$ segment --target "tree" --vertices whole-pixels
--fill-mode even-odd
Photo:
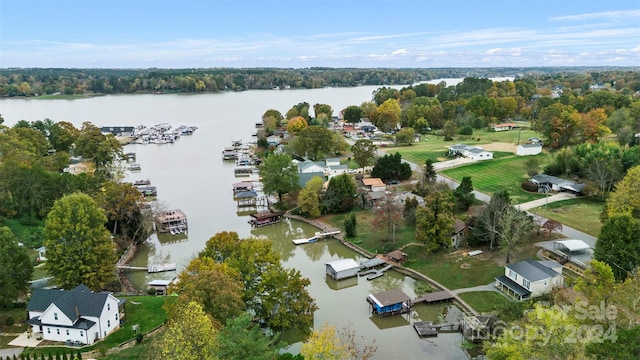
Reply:
[[[539,174],[540,170],[541,160],[537,157],[529,157],[525,162],[524,166],[528,176],[532,177],[538,174]]]
[[[552,148],[560,148],[578,142],[579,138],[576,133],[580,130],[581,116],[573,106],[569,105],[564,105],[560,103],[555,103],[540,110],[538,118],[533,124],[532,128],[541,133],[549,140],[549,146]]]
[[[423,168],[423,183],[426,185],[432,185],[436,182],[437,178],[437,173],[434,167],[432,159],[429,158],[425,160],[425,164]]]
[[[340,174],[342,175],[335,176],[330,179],[323,201],[323,213],[339,213],[351,210],[354,206],[356,193],[356,185],[354,180],[347,174]]]
[[[97,167],[102,166],[111,166],[115,161],[123,158],[123,152],[122,147],[112,134],[104,135],[99,128],[90,122],[84,122],[75,143],[75,153],[87,159],[93,159]]]
[[[459,186],[454,190],[454,196],[459,204],[466,210],[475,200],[474,190],[470,176],[464,176]]]
[[[300,192],[298,198],[298,204],[299,204],[301,213],[305,214],[312,218],[316,218],[321,215],[320,202],[320,198],[322,191],[323,183],[324,183],[322,178],[318,176],[315,176],[306,183],[305,187]]]
[[[604,262],[610,265],[617,280],[623,280],[633,271],[640,266],[640,219],[635,219],[628,213],[617,213],[609,216],[609,218],[604,222],[594,250],[594,259]]]
[[[322,158],[326,155],[333,154],[338,150],[342,150],[335,148],[334,134],[329,130],[320,126],[310,126],[300,130],[295,138],[290,143],[290,147],[295,155],[315,161]]]
[[[454,198],[451,190],[444,190],[430,193],[425,198],[426,205],[417,208],[416,213],[416,240],[425,244],[425,248],[427,252],[437,251],[441,248],[448,247],[451,243],[451,234],[453,231],[454,219]]]
[[[79,131],[75,128],[73,124],[65,121],[61,121],[53,124],[50,130],[48,138],[51,145],[54,150],[59,151],[69,151],[71,147],[75,142],[79,135]]]
[[[27,293],[33,270],[33,264],[29,257],[25,247],[20,245],[11,231],[8,227],[0,226],[0,287],[3,291],[0,291],[0,308],[12,307],[13,303],[18,297]]]
[[[106,284],[116,279],[116,273],[115,264],[117,259],[115,246],[110,238],[109,232],[104,225],[108,220],[103,212],[89,196],[81,193],[75,193],[65,196],[56,201],[46,219],[44,230],[44,244],[47,250],[47,261],[44,266],[53,277],[53,283],[65,289],[70,289],[82,284],[95,291],[103,289]]]
[[[294,117],[289,119],[287,123],[287,131],[292,135],[297,135],[299,132],[308,127],[308,124],[304,117],[300,116],[296,116]]]
[[[382,157],[377,159],[376,163],[371,173],[371,177],[377,177],[384,181],[395,180],[406,180],[410,178],[413,173],[409,164],[402,161],[400,153],[397,151],[394,155],[386,154]]]
[[[228,319],[224,327],[217,332],[217,353],[221,359],[230,360],[242,360],[246,359],[265,360],[271,360],[276,359],[279,352],[286,344],[277,341],[277,335],[268,335],[263,333],[259,325],[253,322],[250,314],[246,313],[237,317]]]
[[[407,127],[402,129],[396,133],[396,142],[399,144],[407,145],[411,145],[414,141],[415,132],[413,128]]]
[[[377,350],[377,346],[374,339],[371,344],[362,344],[363,337],[357,335],[351,323],[337,331],[333,325],[325,323],[322,328],[313,332],[307,341],[302,344],[301,353],[305,359],[320,359],[327,360],[331,359],[342,360],[367,360],[372,358]]]
[[[352,105],[347,107],[343,110],[343,117],[346,122],[351,123],[357,123],[361,121],[362,115],[363,112],[361,107],[356,105]]]
[[[386,193],[382,198],[374,211],[375,215],[372,221],[372,227],[377,230],[379,230],[387,234],[382,241],[390,241],[392,236],[392,232],[396,224],[399,224],[402,218],[402,209],[394,202],[394,196],[390,193]]]
[[[493,194],[489,203],[483,210],[479,217],[477,226],[475,232],[479,232],[479,238],[488,239],[490,251],[493,251],[494,245],[498,244],[497,235],[501,221],[501,217],[510,205],[510,197],[508,191],[503,190]]]
[[[447,141],[452,141],[455,136],[457,133],[457,127],[453,121],[449,120],[444,123],[441,134],[444,136],[444,140]]]
[[[353,158],[356,163],[362,168],[373,165],[375,161],[377,154],[377,147],[371,140],[365,139],[359,139],[352,145],[351,150],[353,153]]]
[[[619,181],[623,174],[621,159],[603,158],[596,158],[591,161],[585,170],[585,173],[588,179],[596,183],[604,200],[611,190],[614,184]]]
[[[131,184],[108,181],[104,183],[100,193],[97,194],[96,201],[105,212],[113,235],[120,234],[128,238],[146,240],[148,234],[145,228],[144,217],[139,204],[140,196],[140,192]]]
[[[263,184],[265,193],[270,194],[277,193],[279,202],[282,202],[282,195],[295,191],[299,188],[298,181],[298,171],[296,166],[294,165],[290,156],[285,154],[275,154],[268,156],[260,166],[260,174]]]
[[[376,126],[384,132],[386,132],[396,128],[399,123],[400,119],[401,110],[400,106],[398,102],[395,98],[389,98],[382,103],[376,110],[377,117]]]
[[[575,316],[567,315],[561,307],[545,307],[536,303],[533,310],[527,312],[521,320],[504,328],[502,335],[492,342],[486,341],[484,347],[487,359],[509,359],[518,360],[531,359],[533,354],[535,359],[555,359],[559,360],[570,359],[585,359],[585,342],[576,336],[576,330],[580,325]]]
[[[178,303],[186,303],[194,301],[200,305],[203,311],[211,317],[216,327],[220,327],[229,319],[239,316],[245,308],[242,298],[243,292],[243,284],[237,271],[224,263],[216,263],[209,257],[199,257],[193,259],[186,268],[178,275],[178,281],[169,288],[170,293],[178,294]]]
[[[218,359],[217,353],[216,342],[217,334],[212,321],[205,313],[200,305],[193,301],[184,304],[178,302],[176,307],[171,316],[167,325],[167,329],[160,344],[159,354],[155,354],[162,359],[181,360],[204,359]]]
[[[636,196],[640,193],[640,165],[629,169],[627,173],[624,177],[616,186],[614,191],[612,192],[607,200],[605,208],[605,213],[609,216],[615,213],[629,213],[635,218],[640,218],[640,196]]]
[[[507,206],[498,219],[498,226],[492,230],[496,233],[496,235],[501,247],[506,254],[506,264],[510,263],[511,256],[515,250],[524,239],[528,233],[530,233],[534,226],[533,218],[524,211],[521,211],[512,206]]]
[[[344,226],[346,237],[351,238],[355,237],[357,234],[357,219],[355,213],[349,213],[345,218],[344,222]]]

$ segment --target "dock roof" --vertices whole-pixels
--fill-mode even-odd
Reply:
[[[331,267],[337,272],[354,269],[358,268],[359,270],[360,266],[355,260],[351,259],[339,259],[341,260],[337,260],[326,263],[326,266],[330,266]]]
[[[401,289],[397,288],[382,292],[369,295],[369,298],[375,302],[378,306],[383,307],[404,302],[412,300],[408,295],[406,295]]]

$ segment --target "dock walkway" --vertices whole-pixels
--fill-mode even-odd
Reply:
[[[430,293],[424,294],[411,302],[414,304],[423,302],[428,304],[436,302],[446,301],[454,299],[455,295],[447,290],[443,290],[445,291],[441,291]]]

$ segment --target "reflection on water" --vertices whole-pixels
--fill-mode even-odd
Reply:
[[[346,288],[353,286],[357,286],[359,277],[357,276],[339,280],[335,280],[334,278],[327,274],[325,276],[325,281],[328,287],[333,290],[338,290]]]

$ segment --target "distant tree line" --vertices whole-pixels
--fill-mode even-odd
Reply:
[[[637,68],[568,67],[560,68],[449,68],[386,69],[332,68],[313,67],[301,69],[267,68],[256,68],[162,69],[155,68],[143,69],[108,69],[18,68],[0,69],[0,97],[53,95],[51,94],[83,95],[129,93],[191,93],[283,88],[306,89],[329,87],[343,87],[367,85],[406,85],[441,78],[447,78],[509,76],[532,78],[540,85],[549,84],[568,84],[574,87],[588,88],[591,84],[607,84],[621,86],[625,84],[634,91],[640,90]],[[612,72],[632,75],[623,82],[616,82],[609,77]]]

